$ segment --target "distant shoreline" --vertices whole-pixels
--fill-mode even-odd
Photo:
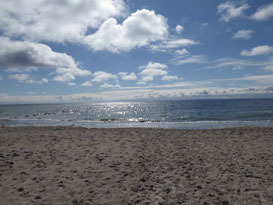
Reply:
[[[42,102],[30,103],[32,102],[26,103],[13,103],[15,102],[7,103],[0,103],[0,106],[4,106],[23,105],[51,105],[70,104],[88,104],[107,103],[141,103],[145,102],[149,103],[152,102],[156,102],[181,101],[203,101],[226,100],[273,100],[273,96],[263,97],[265,96],[261,97],[240,97],[228,98],[230,97],[224,98],[198,98],[178,99],[162,99],[150,100],[152,99],[135,100],[111,101],[103,101],[83,102]]]

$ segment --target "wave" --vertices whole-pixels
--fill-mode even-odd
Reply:
[[[103,122],[107,123],[112,122],[138,122],[142,123],[149,122],[162,122],[159,120],[148,119],[140,118],[110,118],[96,119],[92,119],[86,118],[81,120],[73,119],[75,120],[74,121],[87,122]],[[73,121],[74,120],[70,120],[71,121]]]
[[[73,125],[74,126],[78,126],[90,128],[121,128],[134,127],[157,128],[164,128],[187,129],[202,129],[225,128],[233,127],[254,126],[273,126],[273,120],[266,120],[246,121],[242,121],[238,120],[234,121],[190,121],[177,122],[155,121],[146,119],[138,118],[118,119],[112,118],[107,119],[98,119],[100,120],[88,119],[81,120],[73,119],[68,120],[46,119],[18,119],[14,120],[0,119],[0,125],[5,126],[69,126]]]

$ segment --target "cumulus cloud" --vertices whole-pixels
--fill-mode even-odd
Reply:
[[[55,1],[41,0],[37,1],[21,0],[20,1],[14,0],[10,0],[6,1],[0,1],[0,29],[6,36],[15,37],[21,37],[28,40],[37,41],[68,42],[79,42],[89,28],[96,28],[105,20],[111,17],[117,17],[124,16],[127,10],[126,5],[123,0],[74,0]]]
[[[157,76],[163,76],[167,75],[168,72],[165,70],[164,69],[168,67],[167,65],[158,63],[150,62],[146,65],[140,66],[139,69],[143,70],[138,74],[141,75],[141,81],[145,83],[146,82],[154,80],[154,77]]]
[[[181,34],[181,33],[184,29],[185,28],[181,25],[177,25],[175,29],[175,30],[177,34]]]
[[[158,63],[152,62],[150,62],[146,65],[141,66],[140,65],[139,70],[143,70],[138,74],[141,76],[141,81],[138,82],[138,84],[145,84],[146,82],[154,80],[154,77],[158,76],[162,76],[162,80],[174,80],[179,79],[175,76],[168,76],[168,72],[165,70],[168,66],[165,64]]]
[[[37,43],[33,43],[28,41],[12,41],[5,37],[0,37],[0,45],[1,43],[0,52],[0,66],[7,68],[15,68],[42,67],[76,67],[76,64],[71,56],[69,56],[63,53],[58,53],[51,50],[51,48],[44,44]]]
[[[124,51],[126,52],[138,47],[146,46],[152,42],[165,39],[168,34],[168,28],[167,19],[161,15],[157,14],[153,11],[144,9],[136,11],[129,16],[128,15],[128,8],[124,0],[81,0],[73,1],[69,0],[59,1],[50,1],[42,0],[36,1],[22,0],[19,2],[16,0],[11,0],[7,1],[0,1],[0,32],[5,36],[18,39],[22,39],[33,42],[50,42],[61,43],[65,42],[83,44],[89,46],[92,50],[97,51],[107,50],[116,53]],[[128,16],[120,25],[118,18]]]
[[[0,37],[0,66],[4,68],[8,72],[30,72],[34,70],[37,71],[37,67],[42,68],[56,68],[56,72],[57,76],[53,79],[61,82],[68,82],[75,79],[75,76],[82,76],[91,75],[90,71],[82,70],[78,68],[77,64],[72,57],[64,53],[60,53],[52,51],[52,49],[45,44],[29,42],[30,41],[12,41],[5,37]]]
[[[11,79],[16,80],[22,83],[33,84],[41,84],[46,83],[49,81],[45,78],[40,79],[42,80],[37,80],[33,79],[27,74],[11,74],[13,75],[9,75],[8,78]]]
[[[110,73],[109,73],[102,71],[98,71],[93,74],[94,78],[93,77],[92,82],[96,82],[98,83],[105,82],[111,79],[117,79],[117,76]]]
[[[269,92],[273,92],[273,87],[269,87],[265,88],[266,91]]]
[[[89,45],[89,47],[95,51],[107,50],[112,52],[117,53],[121,51],[129,51],[134,48],[143,46],[147,45],[152,42],[164,39],[168,33],[168,29],[167,20],[162,16],[157,14],[153,11],[142,9],[143,10],[138,10],[122,22],[122,24],[118,24],[117,20],[113,18],[107,19],[99,28],[95,33],[90,35],[85,38],[85,42]],[[115,36],[115,38],[112,37]]]
[[[262,21],[267,20],[271,17],[273,16],[273,3],[270,4],[262,7],[260,7],[251,17],[251,19],[258,21]]]
[[[162,79],[162,80],[167,81],[179,80],[178,79],[178,77],[177,76],[173,76],[165,75],[167,76],[163,76]]]
[[[129,73],[127,72],[119,72],[118,74],[121,78],[123,80],[130,81],[137,80],[137,77],[134,72]]]
[[[208,96],[209,94],[210,93],[206,90],[204,90],[198,94],[202,95],[200,96]]]
[[[150,61],[147,65],[143,65],[139,67],[140,71],[142,68],[143,70],[148,69],[164,69],[168,67],[166,64],[157,63],[151,62]]]
[[[235,39],[251,39],[252,37],[253,31],[249,29],[247,30],[243,30],[245,29],[241,30],[240,30],[234,34],[232,38]]]
[[[65,68],[57,68],[55,73],[58,75],[54,77],[54,80],[57,81],[67,83],[76,79],[76,76],[90,76],[91,74],[91,72],[87,70],[83,70],[78,68],[79,67],[69,67]],[[72,85],[71,82],[70,85]]]
[[[53,79],[54,80],[59,82],[68,83],[71,81],[75,80],[74,74],[73,76],[71,73],[66,73],[64,74],[55,76]]]
[[[266,45],[262,45],[264,46],[259,46],[255,47],[250,50],[243,50],[241,53],[242,56],[252,56],[267,55],[273,52],[273,47]]]
[[[227,22],[228,22],[232,19],[244,16],[244,11],[251,7],[246,3],[239,3],[231,1],[226,1],[228,2],[223,3],[219,5],[218,5],[217,9],[217,13],[221,16],[220,19],[221,20]]]
[[[176,50],[175,53],[176,55],[181,56],[186,56],[191,54],[187,51],[188,50],[184,48],[181,50]]]

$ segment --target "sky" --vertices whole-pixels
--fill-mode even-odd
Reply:
[[[208,0],[67,0],[10,0],[0,2],[0,103],[42,103],[144,100],[218,98],[273,97],[273,4],[271,0],[244,0],[230,1]]]

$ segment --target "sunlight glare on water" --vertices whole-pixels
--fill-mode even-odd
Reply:
[[[101,127],[105,126],[112,127],[142,126],[145,127],[149,126],[156,127],[180,127],[191,126],[195,128],[202,126],[218,127],[219,125],[224,126],[232,124],[232,126],[236,125],[269,124],[273,121],[273,99],[247,99],[241,100],[203,100],[171,101],[145,102],[124,102],[102,103],[76,104],[50,104],[18,105],[0,105],[0,123],[3,125],[27,125],[31,124],[38,125],[71,125],[71,124],[90,127]]]

